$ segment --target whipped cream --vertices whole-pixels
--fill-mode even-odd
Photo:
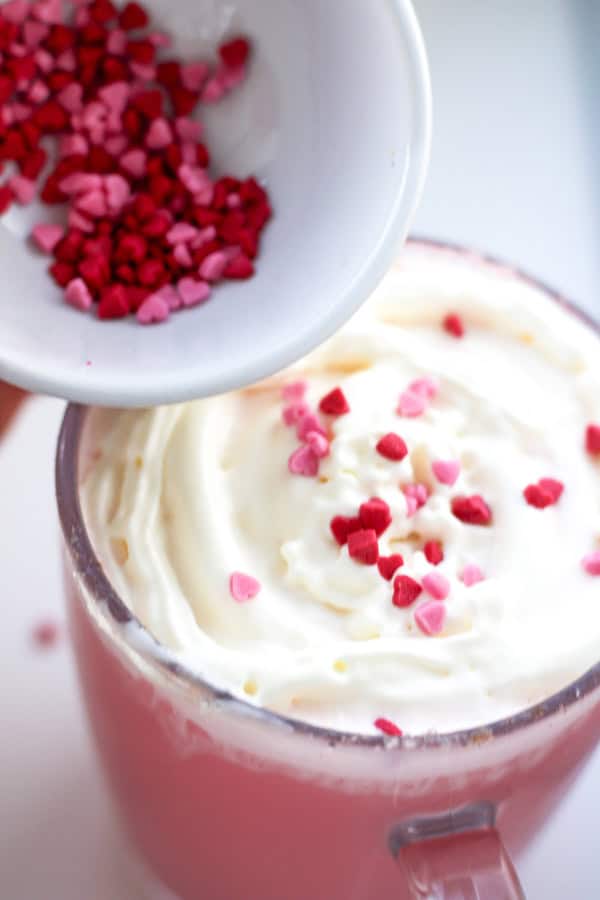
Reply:
[[[536,288],[504,271],[413,245],[358,314],[336,336],[289,371],[246,390],[176,406],[134,411],[92,410],[88,426],[96,437],[80,486],[84,516],[97,553],[115,589],[153,635],[183,663],[215,685],[249,702],[305,721],[345,731],[375,733],[374,720],[384,716],[407,733],[452,730],[489,723],[543,699],[584,672],[600,658],[600,580],[583,571],[579,560],[600,541],[600,464],[584,451],[586,423],[600,420],[600,339],[588,328]],[[401,553],[405,564],[397,571],[420,582],[436,571],[450,583],[443,630],[431,637],[416,625],[415,610],[432,599],[425,590],[410,607],[392,604],[393,587],[374,566],[359,563],[333,537],[329,525],[335,515],[355,516],[359,505],[374,495],[388,502],[393,521],[378,541],[381,555]],[[308,382],[307,402],[317,409],[320,398],[339,385],[351,409],[340,417],[322,416],[332,443],[314,478],[289,473],[288,458],[299,445],[295,430],[282,422],[281,387],[302,377]],[[420,416],[398,415],[398,397],[413,380],[434,377],[440,389]],[[451,513],[452,497],[476,494],[483,496],[494,517],[487,527],[464,524]],[[547,476],[565,483],[559,502],[542,510],[525,503],[523,488]],[[375,451],[377,440],[390,431],[401,435],[409,450],[403,461],[392,462]],[[246,573],[261,582],[258,594],[243,604],[230,596],[231,573]],[[441,484],[431,470],[435,460],[458,460],[461,468],[455,485]],[[426,483],[431,496],[410,516],[401,486]],[[465,337],[453,338],[440,325],[449,310],[463,318]],[[442,542],[445,559],[433,567],[422,550],[430,539]],[[485,579],[467,586],[461,578],[467,566],[480,568]]]

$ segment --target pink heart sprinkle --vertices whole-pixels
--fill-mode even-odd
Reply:
[[[165,118],[158,118],[153,120],[147,133],[146,138],[146,145],[151,149],[156,150],[163,149],[171,144],[173,140],[172,132],[169,124]]]
[[[102,180],[101,176],[93,173],[74,173],[67,176],[59,182],[59,187],[62,192],[68,195],[86,193],[93,190],[99,190],[102,186]]]
[[[175,130],[179,138],[184,142],[197,142],[200,138],[202,131],[201,125],[198,121],[185,117],[180,117],[175,120]]]
[[[313,477],[317,475],[319,468],[319,459],[312,448],[307,445],[303,445],[295,450],[290,456],[288,460],[288,469],[290,473],[308,477]]]
[[[581,561],[581,565],[586,572],[591,575],[596,576],[600,576],[600,551],[594,551],[584,556]]]
[[[225,87],[223,84],[221,79],[214,76],[205,83],[205,84],[200,96],[201,102],[209,104],[218,102],[223,96],[225,92]]]
[[[95,218],[102,218],[107,214],[108,210],[107,204],[102,190],[93,190],[77,198],[76,209],[81,212],[86,213]]]
[[[409,390],[401,393],[398,402],[397,411],[400,415],[408,417],[415,417],[419,416],[425,411],[427,404],[426,398],[422,395]]]
[[[31,232],[31,236],[33,240],[42,251],[46,253],[51,253],[55,246],[62,238],[65,232],[64,227],[58,224],[44,223],[38,223],[33,228]]]
[[[188,141],[183,141],[180,147],[183,164],[192,165],[196,162],[197,154],[196,144]]]
[[[202,62],[187,63],[181,67],[181,81],[186,89],[193,92],[199,92],[207,77],[209,72],[209,66]]]
[[[119,161],[122,168],[135,178],[140,178],[145,174],[147,157],[146,153],[140,149],[133,149],[123,154]]]
[[[114,212],[118,212],[129,199],[130,195],[130,188],[128,182],[120,175],[116,174],[106,175],[104,182],[107,198],[109,208]]]
[[[152,45],[156,47],[169,48],[172,44],[172,40],[170,36],[164,33],[160,32],[154,32],[147,35],[147,40],[149,40]]]
[[[440,483],[451,486],[455,484],[460,472],[460,462],[456,460],[449,460],[445,461],[437,460],[432,463],[432,470],[436,478]]]
[[[177,282],[177,289],[181,298],[182,302],[185,307],[193,306],[202,303],[207,300],[210,294],[211,290],[210,286],[204,281],[196,281],[195,279],[185,276]]]
[[[33,15],[39,20],[48,24],[54,24],[58,25],[62,24],[63,15],[62,12],[62,4],[61,0],[44,0],[44,2],[35,3],[32,8]]]
[[[98,96],[107,107],[109,111],[121,114],[127,105],[131,92],[129,85],[124,82],[114,82],[100,89]],[[113,36],[116,33],[112,32]]]
[[[301,379],[283,386],[281,394],[283,401],[289,403],[301,402],[305,397],[308,387],[308,381]]]
[[[31,116],[32,110],[30,106],[26,104],[15,103],[11,106],[14,121],[18,122],[25,121]]]
[[[239,193],[232,193],[228,195],[226,200],[226,204],[229,209],[235,209],[240,207],[242,202]]]
[[[304,417],[310,414],[310,408],[305,402],[297,402],[299,403],[294,403],[284,409],[282,415],[283,420],[285,425],[290,426],[295,425]]]
[[[103,126],[106,120],[107,112],[105,105],[98,101],[92,101],[84,107],[82,114],[82,124],[90,130],[99,126]]]
[[[210,187],[212,199],[212,183],[205,170],[199,167],[183,163],[178,170],[178,174],[182,182],[188,190],[194,195],[204,191]]]
[[[126,149],[128,145],[128,140],[126,136],[122,135],[114,135],[106,140],[105,145],[107,152],[116,157],[120,157]]]
[[[446,620],[447,612],[446,606],[443,603],[436,600],[432,600],[424,603],[418,607],[414,614],[415,622],[423,633],[429,636],[439,634],[443,629]]]
[[[440,573],[436,572],[430,572],[422,578],[422,586],[431,596],[437,600],[445,600],[450,591],[450,584],[447,578]]]
[[[323,458],[330,454],[330,444],[327,438],[318,432],[310,431],[306,437],[307,444],[314,452],[318,458]]]
[[[156,76],[156,66],[149,64],[143,64],[132,61],[130,64],[130,69],[132,72],[141,82],[154,81]],[[143,84],[139,86],[143,89],[147,86]]]
[[[229,587],[232,598],[238,602],[245,602],[256,597],[261,589],[261,585],[259,581],[253,577],[244,573],[238,572],[233,572],[230,576],[229,583]]]
[[[63,108],[72,113],[75,113],[82,109],[82,105],[83,89],[81,84],[73,82],[62,89],[57,95],[57,99]]]
[[[37,66],[42,72],[47,73],[53,71],[55,64],[54,57],[47,51],[41,48],[36,50],[34,56]]]
[[[426,503],[429,496],[429,492],[426,485],[417,483],[406,484],[402,489],[406,497],[410,497],[415,499],[418,509]]]
[[[59,154],[61,158],[67,157],[71,155],[86,155],[89,150],[89,145],[87,140],[81,135],[76,134],[63,136],[60,140],[59,149]]]
[[[191,268],[193,264],[193,258],[187,245],[183,243],[179,243],[174,247],[173,256],[180,266]]]
[[[38,46],[48,35],[49,31],[48,26],[42,23],[33,21],[25,21],[23,28],[23,39],[26,46],[31,49]],[[5,8],[3,7],[3,13]]]
[[[49,96],[50,92],[45,83],[40,80],[36,80],[32,85],[29,91],[28,96],[29,101],[36,104],[44,102]]]
[[[220,251],[216,251],[205,257],[199,269],[199,273],[200,277],[210,282],[218,281],[221,278],[228,263],[226,255]]]
[[[66,71],[75,71],[77,64],[76,57],[73,48],[68,48],[57,57],[56,62],[57,67]]]
[[[8,181],[8,185],[12,191],[15,198],[20,205],[27,205],[32,202],[35,196],[36,190],[35,182],[20,175],[15,175]]]
[[[167,284],[160,288],[154,295],[158,296],[166,302],[171,312],[181,308],[182,304],[181,298],[173,285]]]
[[[214,225],[209,225],[199,231],[196,237],[192,240],[191,245],[192,249],[196,249],[206,243],[213,240],[216,236],[216,229]]]
[[[167,232],[166,237],[167,242],[172,245],[176,245],[180,243],[187,243],[193,241],[198,234],[198,229],[188,223],[182,222],[177,223]]]
[[[421,395],[429,399],[433,399],[437,394],[439,390],[439,382],[433,377],[429,376],[425,376],[411,382],[408,387],[408,391]]]
[[[409,496],[405,496],[406,504],[406,512],[407,518],[411,518],[417,511],[419,507],[416,498]]]
[[[21,24],[26,20],[29,14],[29,3],[25,0],[8,0],[10,1],[2,5],[2,18],[14,24]]]
[[[481,569],[476,564],[467,564],[464,568],[461,575],[461,579],[465,586],[469,587],[481,581],[485,580],[485,577]]]
[[[138,321],[142,324],[160,323],[164,321],[169,317],[170,309],[167,301],[157,293],[147,296],[138,309],[136,315]]]
[[[84,27],[90,23],[91,17],[86,5],[81,5],[76,10],[74,22],[79,27]]]
[[[73,208],[68,211],[68,224],[70,228],[77,228],[85,232],[91,232],[95,231],[95,227],[89,219],[83,215],[76,209]]]
[[[118,56],[123,55],[125,51],[127,43],[127,37],[125,32],[120,29],[115,29],[109,33],[106,45],[107,53]]]
[[[68,303],[78,309],[85,311],[91,307],[93,300],[88,288],[82,278],[77,278],[70,281],[67,285],[65,291],[65,298]]]
[[[309,432],[315,432],[327,438],[327,435],[315,413],[309,412],[298,421],[296,430],[298,439],[302,441],[305,441]]]

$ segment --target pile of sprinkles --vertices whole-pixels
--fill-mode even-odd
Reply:
[[[39,222],[30,237],[40,251],[53,257],[48,273],[64,291],[65,302],[82,311],[94,309],[101,320],[135,315],[141,324],[166,321],[172,311],[206,302],[217,281],[252,277],[262,231],[272,212],[266,191],[255,179],[225,175],[216,179],[209,174],[210,154],[202,139],[202,124],[191,117],[199,103],[213,105],[245,80],[251,48],[246,37],[235,37],[219,47],[217,61],[182,61],[174,56],[158,56],[172,44],[168,35],[153,28],[145,8],[133,1],[118,9],[110,0],[11,0],[0,7],[0,172],[8,163],[14,171],[0,187],[0,214],[14,204],[27,205],[37,198],[45,205],[67,207],[61,223]]]
[[[378,541],[392,523],[392,514],[388,503],[377,496],[364,499],[353,515],[336,514],[329,523],[330,539],[341,548],[346,547],[348,555],[357,565],[376,566],[383,580],[391,582],[390,601],[397,608],[414,608],[413,619],[422,636],[433,637],[442,635],[447,617],[446,601],[451,592],[451,582],[435,568],[445,559],[442,541],[431,539],[424,544],[422,551],[432,569],[419,580],[399,571],[404,565],[402,554],[380,555]],[[285,385],[282,392],[284,425],[295,430],[299,445],[288,459],[288,470],[293,475],[317,477],[321,460],[329,454],[332,437],[330,419],[351,413],[351,407],[341,387],[337,386],[321,399],[316,410],[306,400],[308,385],[304,379]],[[399,418],[422,416],[437,397],[439,386],[434,378],[425,376],[412,382],[400,393],[395,411]],[[493,527],[493,512],[489,503],[480,494],[466,495],[458,494],[449,498],[450,511],[465,527]],[[538,512],[559,504],[565,489],[563,482],[545,475],[522,489],[523,501]],[[392,465],[401,462],[410,450],[400,433],[390,432],[376,438],[373,451]],[[432,489],[426,484],[412,483],[398,486],[407,501],[405,515],[409,518],[428,502]],[[443,459],[430,462],[435,482],[450,487],[454,486],[461,472],[460,459]],[[590,423],[586,428],[583,442],[586,453],[594,461],[600,462],[600,424]],[[467,333],[462,319],[451,311],[442,319],[442,328],[454,338],[463,338]],[[469,588],[485,580],[485,574],[476,563],[468,563],[459,575],[460,581]],[[402,735],[401,727],[386,717],[377,717],[373,723],[375,728],[388,738],[396,738]],[[582,557],[581,566],[588,575],[600,577],[600,550],[593,550]],[[231,593],[235,600],[248,599],[234,582],[240,573],[233,573],[230,584]],[[254,597],[261,588],[257,581],[250,579],[255,588]]]

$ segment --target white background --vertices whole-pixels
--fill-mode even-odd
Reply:
[[[593,157],[600,144],[600,72],[595,66],[594,26],[600,35],[600,16],[594,0],[417,0],[431,62],[435,105],[434,146],[430,176],[414,232],[469,243],[521,264],[600,316],[600,198]],[[62,613],[52,479],[52,455],[62,404],[52,400],[34,400],[0,449],[0,499],[4,524],[0,542],[0,594],[3,606],[0,639],[0,900],[131,900],[133,892],[123,884],[115,834],[79,704],[68,645],[43,654],[31,647],[30,628],[39,615]],[[570,795],[519,865],[529,900],[600,897],[600,875],[596,859],[600,821],[600,751]]]

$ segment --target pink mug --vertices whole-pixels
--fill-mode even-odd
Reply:
[[[176,663],[132,615],[109,582],[93,550],[81,515],[77,475],[90,450],[84,407],[69,406],[63,422],[57,454],[57,498],[64,539],[66,589],[81,685],[102,763],[134,853],[152,872],[153,883],[181,900],[396,900],[407,898],[514,900],[524,896],[507,852],[518,853],[562,795],[600,737],[600,663],[558,693],[515,716],[461,732],[396,738],[344,734],[304,724],[257,708],[215,688]],[[531,280],[527,276],[463,250],[419,241],[412,249],[456,257],[456,263],[492,267],[499,278]],[[585,316],[538,282],[539,288],[581,318]]]

